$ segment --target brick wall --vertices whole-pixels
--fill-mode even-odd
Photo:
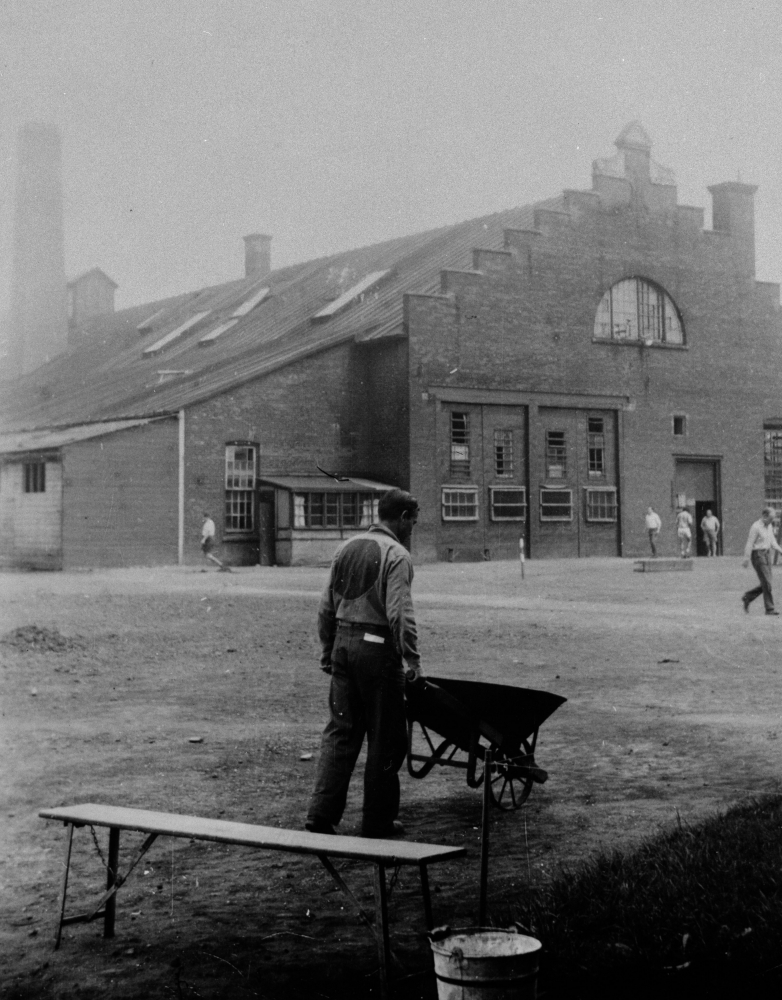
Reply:
[[[706,456],[720,465],[725,552],[739,552],[763,498],[763,418],[782,413],[782,397],[772,375],[780,366],[779,288],[756,283],[747,273],[746,233],[702,232],[702,213],[684,206],[653,211],[633,204],[605,210],[594,194],[570,195],[570,211],[536,213],[536,232],[508,232],[505,252],[475,251],[474,268],[480,274],[443,273],[441,296],[409,295],[405,303],[410,345],[411,483],[426,505],[416,533],[419,558],[441,557],[445,530],[438,513],[441,476],[436,457],[438,399],[434,390],[444,386],[454,398],[463,393],[509,393],[508,403],[530,406],[531,449],[540,448],[537,405],[583,408],[586,396],[616,415],[617,463],[621,504],[621,532],[616,551],[627,556],[647,551],[643,514],[650,503],[672,527],[672,490],[677,456]],[[680,310],[686,335],[685,347],[594,341],[595,314],[603,294],[616,282],[634,275],[663,286]],[[687,436],[673,438],[672,415],[687,415]],[[566,554],[557,542],[544,546],[540,537],[531,554]],[[670,529],[662,537],[662,552],[675,552],[675,533]],[[532,468],[530,514],[534,517],[535,472]]]

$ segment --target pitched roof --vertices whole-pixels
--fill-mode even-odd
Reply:
[[[8,430],[165,414],[228,390],[317,351],[350,339],[371,340],[403,333],[403,296],[405,292],[437,292],[443,268],[471,268],[473,248],[502,249],[504,229],[533,228],[535,208],[562,206],[557,198],[280,269],[263,278],[250,277],[103,316],[96,316],[81,330],[79,345],[2,388],[0,399],[0,426]],[[258,297],[252,308],[245,308],[253,297]]]
[[[160,418],[147,418],[145,419],[106,421],[72,426],[65,428],[15,432],[0,434],[0,455],[18,454],[36,451],[53,449],[132,428],[149,424]]]

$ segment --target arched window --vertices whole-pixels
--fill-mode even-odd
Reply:
[[[634,277],[620,280],[606,292],[599,305],[595,319],[594,334],[595,339],[683,345],[684,341],[684,331],[679,313],[672,299],[662,288],[641,278]]]

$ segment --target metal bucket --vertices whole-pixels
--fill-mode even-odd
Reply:
[[[537,977],[541,943],[535,938],[519,933],[514,929],[467,928],[451,930],[444,928],[445,934],[432,932],[431,948],[433,953],[439,1000],[535,1000],[537,993]]]

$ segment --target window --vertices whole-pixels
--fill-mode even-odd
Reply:
[[[527,516],[526,487],[489,487],[490,507],[490,517],[492,521],[525,521]]]
[[[648,343],[684,344],[684,333],[678,310],[670,297],[662,288],[640,278],[635,277],[620,281],[605,293],[598,307],[594,328],[594,338],[605,340],[638,341]]]
[[[586,513],[586,521],[591,522],[616,522],[617,518],[616,488],[601,488],[589,487],[585,489]]]
[[[572,521],[572,490],[541,489],[540,494],[540,521]]]
[[[566,475],[566,440],[564,431],[546,431],[546,479],[563,479]]]
[[[442,518],[446,521],[474,521],[478,519],[478,487],[442,487]]]
[[[764,429],[764,462],[765,504],[782,510],[782,429]]]
[[[450,471],[452,475],[462,475],[469,476],[470,470],[469,419],[469,413],[463,412],[451,412],[450,419]]]
[[[495,475],[499,477],[512,477],[514,473],[513,452],[513,431],[510,429],[494,429],[494,457]]]
[[[682,415],[673,415],[673,436],[682,437],[686,435],[686,431],[687,423],[686,416]]]
[[[255,526],[254,509],[254,497],[256,470],[256,458],[257,450],[254,445],[232,444],[225,447],[225,531],[230,532],[246,532],[253,531]]]
[[[43,493],[46,489],[46,464],[42,461],[24,463],[24,493]]]
[[[364,528],[378,521],[379,494],[344,492],[306,492],[293,494],[293,528]]]
[[[593,417],[587,417],[587,426],[588,466],[588,474],[591,479],[605,476],[605,445],[604,422],[603,418]]]

